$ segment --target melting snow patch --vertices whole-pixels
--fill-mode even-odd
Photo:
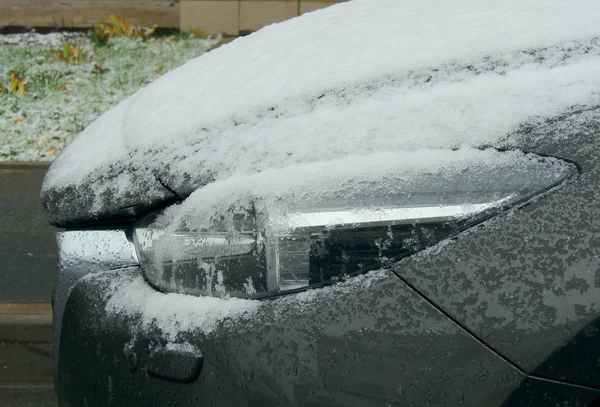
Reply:
[[[183,342],[185,343],[169,343],[166,345],[166,349],[172,351],[174,351],[182,353],[188,353],[199,354],[200,350],[196,347],[188,342]]]
[[[140,326],[131,326],[133,334],[141,333],[151,328],[159,328],[166,340],[176,342],[179,332],[190,332],[197,331],[207,334],[214,332],[219,325],[227,320],[234,321],[240,318],[248,318],[259,323],[261,309],[278,319],[282,314],[277,311],[285,310],[300,313],[309,311],[312,303],[338,295],[363,290],[376,282],[389,277],[390,270],[376,270],[363,275],[353,277],[333,285],[284,296],[273,301],[264,301],[233,298],[198,297],[179,294],[165,294],[157,291],[148,285],[141,276],[121,271],[113,271],[99,274],[89,275],[83,278],[107,283],[108,288],[104,292],[106,296],[106,310],[108,314],[139,316]],[[171,345],[186,351],[186,343]],[[269,308],[264,308],[263,304],[270,304]]]
[[[146,329],[154,326],[160,329],[167,340],[175,340],[179,331],[186,331],[199,330],[206,334],[212,333],[219,323],[228,318],[233,319],[245,314],[252,314],[261,305],[258,301],[234,298],[224,299],[212,297],[197,297],[178,294],[163,294],[153,289],[140,277],[133,277],[129,274],[109,273],[108,277],[110,282],[108,292],[109,297],[106,304],[107,312],[116,314],[140,315],[141,329]],[[101,276],[93,276],[90,278],[104,278]]]

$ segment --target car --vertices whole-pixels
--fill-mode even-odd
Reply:
[[[59,155],[47,173],[40,195],[51,223],[60,228],[57,234],[59,262],[53,310],[55,386],[60,406],[455,406],[600,406],[600,4],[596,1],[437,1],[353,0],[275,24],[212,51],[167,74],[117,105],[87,128]]]

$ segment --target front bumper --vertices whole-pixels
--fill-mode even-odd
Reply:
[[[60,342],[56,388],[60,406],[191,405],[241,406],[360,406],[421,405],[551,406],[556,405],[589,406],[600,393],[586,388],[529,378],[465,332],[420,297],[391,272],[375,272],[335,286],[267,301],[240,300],[232,305],[223,300],[159,293],[146,284],[138,266],[93,274],[80,280],[71,291],[65,307]]]

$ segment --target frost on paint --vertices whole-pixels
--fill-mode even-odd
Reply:
[[[77,216],[93,218],[115,213],[114,197],[124,207],[135,199],[124,200],[120,194],[143,195],[153,181],[160,191],[163,186],[183,197],[206,185],[239,176],[297,165],[322,164],[334,159],[356,157],[364,167],[376,166],[378,154],[421,150],[511,146],[511,135],[527,123],[538,123],[572,109],[600,104],[600,28],[596,21],[600,6],[596,1],[581,1],[576,7],[561,1],[497,2],[492,5],[466,0],[441,7],[434,1],[403,2],[380,0],[375,8],[370,0],[354,0],[272,26],[213,51],[169,73],[114,108],[83,131],[55,162],[45,181],[42,194],[55,223],[68,223],[73,212],[61,211],[73,199],[64,191],[76,185],[86,196]],[[148,184],[129,183],[122,173],[153,174]],[[101,187],[105,195],[96,194]]]

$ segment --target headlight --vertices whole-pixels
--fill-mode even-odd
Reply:
[[[323,168],[316,164],[308,168],[272,171],[210,184],[194,193],[182,204],[142,220],[135,228],[134,240],[142,267],[149,282],[163,291],[200,295],[259,297],[299,290],[330,283],[355,274],[382,267],[455,235],[503,210],[552,187],[576,171],[574,166],[557,159],[543,158],[530,154],[477,150],[466,155],[448,151],[442,160],[442,166],[417,164],[418,171],[405,172],[406,164],[394,161],[391,156],[379,161],[382,166],[370,170],[342,163],[336,168],[329,163],[325,168],[335,175],[324,178]]]

